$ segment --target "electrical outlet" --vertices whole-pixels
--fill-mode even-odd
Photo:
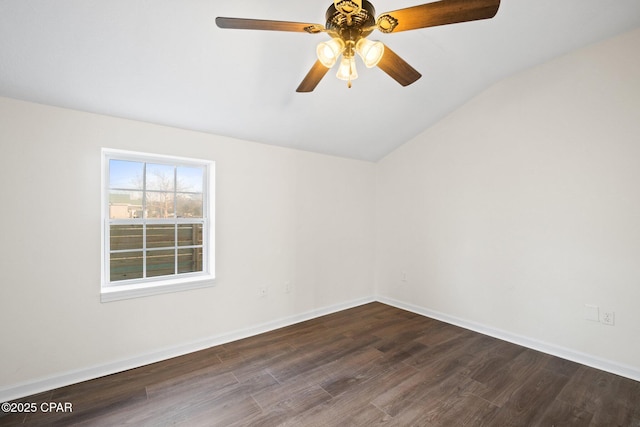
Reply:
[[[262,297],[266,297],[268,294],[268,287],[266,286],[263,286],[259,287],[259,296]]]
[[[401,281],[405,283],[407,282],[407,273],[404,271],[402,271],[401,274]]]
[[[291,293],[293,290],[293,283],[292,285],[291,281],[285,281],[284,286],[285,284],[285,293]]]
[[[615,312],[602,312],[600,322],[603,324],[607,325],[614,326],[615,322]]]

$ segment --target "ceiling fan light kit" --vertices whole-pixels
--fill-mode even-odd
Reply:
[[[371,41],[365,38],[361,38],[356,45],[356,51],[360,56],[364,63],[367,68],[372,68],[378,65],[384,54],[384,44],[379,41]]]
[[[378,67],[404,87],[420,79],[421,74],[398,55],[380,41],[371,41],[366,38],[375,30],[386,34],[390,33],[491,18],[495,16],[500,6],[500,0],[442,0],[385,13],[375,19],[375,10],[372,4],[366,0],[334,0],[327,10],[325,27],[319,24],[281,21],[219,17],[215,19],[219,28],[304,32],[311,34],[326,33],[330,36],[331,40],[319,43],[316,49],[318,59],[297,89],[297,92],[312,92],[330,68],[341,58],[337,74],[337,78],[348,82],[348,87],[358,77],[355,60],[356,52],[367,68]]]
[[[316,52],[318,58],[322,63],[325,67],[330,68],[337,62],[337,60],[344,50],[346,46],[342,40],[338,38],[334,38],[329,41],[319,43],[317,47]]]
[[[337,72],[336,77],[341,80],[348,82],[348,87],[351,87],[351,81],[357,79],[358,77],[355,61],[355,57],[343,57]]]

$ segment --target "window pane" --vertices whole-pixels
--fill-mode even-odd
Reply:
[[[174,193],[162,192],[146,192],[146,208],[147,218],[173,218],[175,213],[174,198]]]
[[[112,188],[138,190],[143,190],[143,163],[139,162],[120,160],[112,160],[109,161],[109,187]]]
[[[178,246],[188,246],[203,245],[202,234],[203,224],[178,224]]]
[[[177,167],[177,191],[185,192],[202,193],[203,191],[204,168],[200,167]]]
[[[156,251],[147,251],[147,277],[152,277],[175,274],[175,250],[160,250]]]
[[[146,190],[154,190],[166,192],[175,192],[175,183],[174,166],[169,165],[151,164],[147,164],[146,173],[147,180],[146,185]]]
[[[141,250],[143,247],[143,225],[110,225],[110,250],[119,250],[136,249]]]
[[[178,272],[180,273],[199,272],[203,271],[202,248],[192,248],[188,249],[178,249]]]
[[[136,252],[116,253],[110,254],[110,281],[116,281],[134,279],[143,278],[143,256],[141,251]]]
[[[102,284],[126,285],[131,282],[132,287],[145,287],[172,282],[178,273],[187,274],[197,272],[208,272],[209,262],[204,259],[204,252],[209,253],[209,232],[208,225],[210,180],[213,176],[212,162],[181,158],[103,149],[104,186],[102,195],[105,223],[102,228],[105,238],[102,258],[107,262]],[[129,287],[122,287],[127,292]]]
[[[147,225],[146,236],[147,244],[147,248],[152,248],[171,247],[175,246],[175,225]]]
[[[142,192],[134,191],[128,191],[110,190],[109,195],[109,217],[112,219],[123,219],[138,218],[142,217]]]
[[[177,218],[203,218],[203,201],[202,194],[177,193]]]

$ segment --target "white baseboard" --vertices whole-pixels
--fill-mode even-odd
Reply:
[[[640,369],[596,357],[559,346],[494,328],[387,297],[379,296],[358,299],[313,310],[268,322],[251,327],[164,349],[105,364],[63,373],[0,389],[0,402],[5,402],[53,389],[119,372],[179,356],[263,333],[372,302],[377,301],[395,307],[461,327],[486,335],[598,369],[635,380],[640,382]]]
[[[0,389],[0,402],[5,402],[42,392],[138,367],[190,353],[223,344],[253,336],[312,319],[376,301],[373,297],[367,297],[312,310],[299,314],[286,317],[225,334],[214,336],[193,342],[160,350],[105,364],[62,373],[7,387]]]
[[[454,325],[486,335],[548,354],[608,372],[638,381],[640,381],[640,371],[636,368],[615,362],[595,357],[591,355],[566,348],[494,328],[456,317],[383,296],[378,296],[375,300],[382,303]]]

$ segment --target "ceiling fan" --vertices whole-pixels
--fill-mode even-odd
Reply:
[[[367,37],[376,29],[384,33],[391,33],[449,24],[493,18],[496,14],[501,0],[442,0],[385,13],[375,18],[375,9],[368,0],[334,0],[327,10],[325,26],[319,24],[283,21],[221,17],[216,17],[216,25],[221,28],[305,32],[311,34],[326,33],[331,37],[330,41],[320,43],[316,51],[318,59],[298,87],[296,92],[311,92],[342,55],[337,77],[348,82],[348,88],[357,76],[355,57],[357,53],[368,68],[377,66],[403,86],[410,85],[420,78],[421,74],[399,56],[381,42],[368,40]]]

